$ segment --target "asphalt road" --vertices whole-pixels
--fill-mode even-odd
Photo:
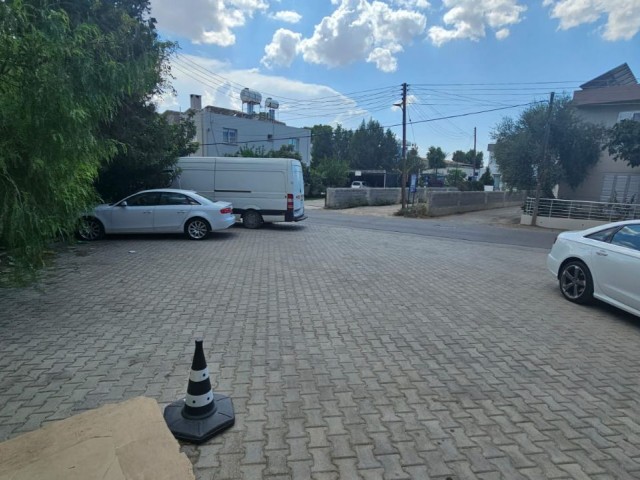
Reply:
[[[319,209],[307,209],[306,213],[309,217],[306,221],[313,224],[411,234],[429,237],[462,240],[478,243],[509,245],[543,249],[550,250],[558,232],[535,229],[524,226],[476,225],[450,222],[437,219],[421,219],[345,214],[338,211]]]

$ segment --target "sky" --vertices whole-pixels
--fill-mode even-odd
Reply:
[[[547,101],[551,92],[570,94],[582,84],[626,62],[638,77],[640,73],[640,0],[217,0],[151,0],[151,11],[162,39],[179,43],[178,53],[171,59],[175,95],[168,93],[156,100],[160,110],[187,110],[190,94],[202,95],[202,104],[242,110],[240,91],[246,87],[261,93],[262,105],[255,110],[265,110],[264,100],[269,97],[280,103],[275,118],[297,128],[323,124],[353,129],[372,118],[402,139],[402,109],[397,106],[402,100],[402,83],[407,83],[407,144],[416,145],[423,156],[432,144],[450,154],[457,150],[466,151],[474,147],[474,128],[477,128],[476,150],[485,152],[493,129],[505,116],[516,118],[530,103]]]

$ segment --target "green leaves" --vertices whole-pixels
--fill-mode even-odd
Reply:
[[[517,120],[506,118],[495,127],[492,136],[495,141],[494,155],[505,183],[510,187],[522,190],[534,190],[539,174],[542,190],[548,194],[559,181],[564,180],[570,187],[575,188],[582,183],[588,174],[591,167],[598,162],[603,129],[599,126],[583,122],[578,116],[568,97],[559,97],[554,104],[550,124],[550,132],[547,153],[547,159],[543,159],[545,126],[547,117],[547,105],[534,105],[523,112]]]
[[[58,3],[45,0],[0,2],[0,206],[0,249],[8,251],[16,262],[30,268],[43,264],[46,244],[52,240],[72,234],[79,214],[97,201],[93,183],[99,170],[116,152],[116,144],[107,127],[128,98],[146,99],[164,85],[162,64],[175,46],[169,43],[158,42],[153,24],[144,19],[149,13],[148,1],[130,0],[111,2],[105,0]]]
[[[609,155],[612,155],[615,160],[619,160],[626,161],[630,167],[635,167],[640,166],[640,121],[634,120],[622,120],[614,125],[607,133],[607,141],[603,148],[608,150]]]

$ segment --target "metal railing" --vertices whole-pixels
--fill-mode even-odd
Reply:
[[[538,212],[538,217],[561,218],[614,222],[617,221],[637,219],[640,218],[640,204],[615,203],[550,199],[544,198],[539,201]],[[536,198],[528,197],[525,202],[523,210],[526,215],[532,215]]]

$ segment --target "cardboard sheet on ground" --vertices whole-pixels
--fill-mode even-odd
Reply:
[[[190,460],[179,451],[179,445],[167,427],[158,404],[154,399],[138,397],[119,404],[112,404],[49,424],[40,429],[0,443],[0,480],[83,480],[92,479],[115,480],[143,479],[164,480],[195,480]]]

